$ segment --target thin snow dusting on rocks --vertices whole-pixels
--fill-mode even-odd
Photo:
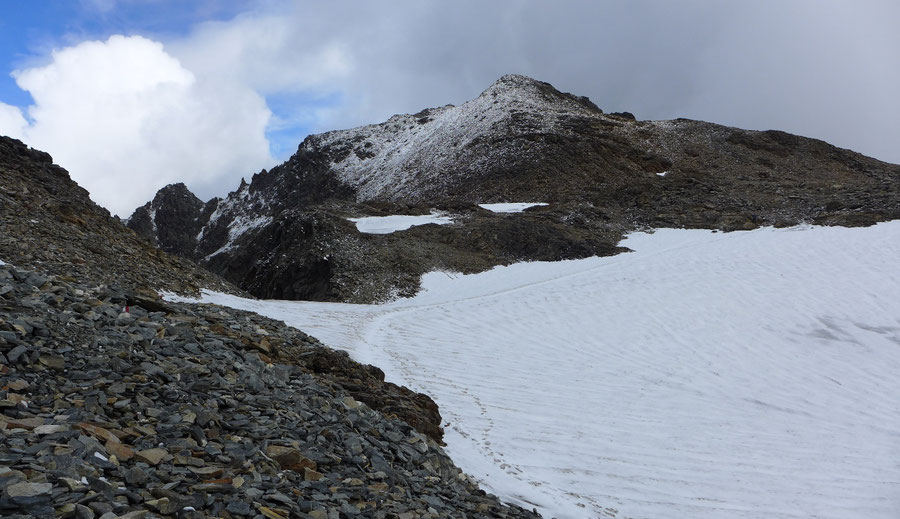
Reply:
[[[538,83],[524,76],[508,75],[500,79],[475,99],[458,106],[447,105],[443,107],[424,110],[416,114],[395,115],[385,123],[345,130],[331,131],[318,136],[317,144],[322,147],[349,142],[360,143],[353,151],[330,166],[341,180],[356,189],[358,200],[388,198],[420,189],[423,185],[440,184],[446,171],[452,167],[473,143],[504,135],[512,109],[533,113],[552,114],[592,113],[589,108],[573,100],[562,100],[558,97],[549,98],[542,92]],[[546,126],[533,131],[553,132],[557,130],[558,119],[548,115],[540,120]],[[481,165],[476,161],[467,165],[469,169],[478,170]]]
[[[663,229],[651,234],[633,234],[624,242],[634,253],[567,262],[517,264],[474,275],[428,274],[417,297],[379,306],[247,300],[208,292],[204,300],[255,311],[283,320],[384,369],[388,379],[432,395],[444,417],[448,453],[465,470],[506,501],[536,508],[547,517],[694,518],[895,518],[900,507],[900,405],[900,278],[895,263],[900,254],[900,221],[865,228],[801,227],[726,233]]]
[[[218,249],[205,257],[206,260],[231,249],[235,241],[248,231],[266,226],[272,221],[272,216],[264,215],[253,217],[239,214],[229,222],[228,229],[228,238],[226,243]]]

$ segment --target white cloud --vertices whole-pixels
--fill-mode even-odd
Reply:
[[[345,46],[336,28],[317,27],[308,20],[299,20],[293,17],[273,14],[241,15],[228,22],[209,22],[198,25],[186,39],[170,43],[170,49],[188,68],[200,75],[243,84],[263,93],[331,90],[349,75],[354,68],[350,49]]]
[[[27,123],[20,109],[17,107],[0,102],[0,134],[18,139],[23,139],[25,130]]]
[[[251,89],[240,84],[214,82],[195,75],[167,53],[162,44],[142,37],[111,36],[106,42],[89,41],[53,53],[51,63],[42,67],[19,71],[14,74],[19,86],[31,94],[35,103],[28,110],[33,123],[24,129],[24,138],[30,145],[51,152],[56,162],[68,169],[75,180],[89,191],[94,200],[120,216],[127,216],[137,206],[149,200],[157,189],[169,183],[183,181],[198,193],[209,192],[223,176],[232,179],[269,165],[272,161],[264,133],[270,114],[263,98]]]

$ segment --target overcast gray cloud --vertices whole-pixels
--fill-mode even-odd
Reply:
[[[321,121],[320,129],[383,119],[392,113],[471,98],[504,72],[518,72],[551,82],[559,88],[589,96],[605,109],[634,111],[641,118],[695,117],[750,128],[780,128],[819,138],[891,161],[900,162],[900,102],[897,94],[900,81],[900,33],[890,23],[900,18],[900,4],[889,2],[796,1],[792,2],[585,2],[455,2],[449,5],[418,2],[389,17],[373,6],[350,13],[341,2],[326,11],[298,8],[290,17],[304,24],[304,29],[342,43],[353,69],[341,86],[347,102]]]
[[[516,72],[551,82],[560,89],[589,96],[606,111],[628,110],[645,119],[689,117],[754,129],[776,128],[823,139],[891,162],[900,162],[900,32],[890,25],[900,18],[900,4],[892,1],[621,1],[577,0],[550,2],[518,0],[494,1],[297,2],[261,0],[233,20],[199,24],[188,35],[151,49],[137,44],[149,66],[128,72],[144,79],[136,90],[117,93],[123,101],[105,106],[99,73],[87,76],[75,93],[66,83],[44,82],[30,112],[34,119],[28,128],[11,108],[0,105],[0,133],[17,131],[34,145],[49,150],[98,201],[122,214],[151,197],[162,182],[183,180],[204,198],[232,190],[241,176],[274,164],[265,136],[282,148],[295,148],[303,134],[381,121],[394,114],[471,99],[502,74]],[[143,179],[128,197],[93,186],[87,179],[107,175],[105,180],[130,170],[125,157],[152,165],[129,174]],[[156,131],[124,133],[134,138],[116,145],[116,124],[133,129],[135,120]],[[96,99],[89,108],[102,125],[66,106],[83,102],[76,95]],[[72,149],[102,150],[103,158],[72,158]],[[86,117],[80,127],[62,126],[64,112]],[[88,47],[94,52],[91,71],[105,70],[97,47]],[[107,59],[121,59],[125,44],[112,49]],[[147,84],[157,97],[148,116]],[[20,79],[38,73],[24,70]],[[25,89],[36,83],[22,80]],[[160,81],[170,86],[163,94]]]

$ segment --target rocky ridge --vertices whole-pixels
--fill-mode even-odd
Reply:
[[[167,517],[192,518],[209,517],[266,519],[367,517],[404,519],[436,517],[538,517],[522,508],[501,505],[495,496],[487,495],[456,468],[435,440],[440,418],[435,412],[414,427],[398,418],[408,415],[408,390],[380,387],[378,368],[359,366],[300,332],[254,314],[214,306],[163,302],[147,298],[130,307],[128,292],[115,286],[84,284],[0,264],[0,514],[5,517],[101,519]]]
[[[900,217],[900,168],[815,140],[776,131],[749,131],[698,121],[639,121],[628,113],[607,114],[586,98],[563,93],[548,84],[522,76],[506,75],[475,99],[461,105],[427,109],[413,115],[396,115],[384,123],[308,136],[287,163],[257,174],[225,198],[168,212],[187,216],[165,220],[179,239],[169,239],[145,224],[131,226],[167,250],[194,260],[259,297],[372,302],[415,293],[420,275],[431,270],[475,271],[523,260],[557,260],[618,253],[617,243],[626,232],[647,227],[680,227],[737,230],[767,225],[787,226],[805,222],[826,225],[867,225]],[[428,225],[386,235],[361,235],[346,218],[366,215],[423,214],[437,208],[455,216],[455,225]],[[476,205],[494,202],[547,202],[551,205],[512,215],[495,215]],[[150,214],[163,215],[169,196],[137,210],[131,221],[148,221]]]
[[[16,139],[0,136],[0,259],[21,267],[58,275],[71,281],[106,283],[115,282],[137,291],[162,290],[186,294],[198,294],[201,287],[241,294],[240,289],[195,264],[188,259],[163,252],[126,227],[106,210],[91,201],[87,192],[73,181],[64,169],[54,163],[50,154],[32,149]],[[171,237],[163,233],[163,241],[170,242]]]

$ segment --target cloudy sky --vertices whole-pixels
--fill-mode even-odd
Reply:
[[[521,73],[552,83],[562,90],[588,96],[606,111],[631,111],[640,119],[695,118],[751,129],[780,129],[817,138],[891,162],[900,163],[900,6],[896,0],[703,0],[553,0],[353,1],[247,0],[46,0],[39,2],[4,1],[0,23],[0,132],[49,152],[98,202],[123,217],[168,183],[183,181],[203,199],[227,194],[242,178],[287,159],[306,134],[382,121],[390,115],[472,99],[504,73]]]

